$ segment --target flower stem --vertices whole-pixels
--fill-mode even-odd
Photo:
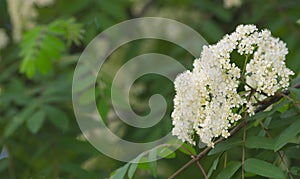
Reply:
[[[241,75],[243,79],[244,73],[245,75],[246,66],[248,61],[249,55],[246,55],[244,65],[242,71],[242,75]]]

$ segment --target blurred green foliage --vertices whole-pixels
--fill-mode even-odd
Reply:
[[[77,61],[84,48],[98,33],[115,24],[135,17],[152,16],[164,17],[174,19],[190,26],[200,33],[210,43],[215,43],[224,35],[234,30],[238,24],[254,23],[260,28],[267,28],[271,30],[272,34],[286,42],[290,52],[287,57],[287,66],[296,73],[295,77],[300,75],[300,25],[296,23],[300,16],[300,1],[294,0],[244,0],[241,6],[228,9],[224,8],[222,0],[167,0],[163,1],[141,0],[114,0],[110,1],[94,0],[75,0],[71,1],[61,0],[56,0],[54,4],[46,7],[36,7],[38,14],[37,25],[33,28],[24,32],[22,42],[13,42],[11,17],[7,7],[6,0],[0,0],[0,28],[5,28],[11,42],[5,48],[0,50],[0,149],[3,147],[7,149],[9,157],[0,160],[0,178],[106,178],[115,170],[121,166],[121,176],[127,176],[135,178],[153,178],[152,173],[158,178],[166,178],[187,162],[190,158],[190,153],[177,151],[174,155],[154,163],[134,165],[121,163],[103,155],[94,148],[84,139],[73,114],[71,96],[71,86],[74,69]],[[131,91],[131,101],[133,109],[140,114],[148,113],[148,99],[152,94],[159,93],[165,96],[168,106],[167,112],[162,121],[154,127],[147,129],[137,129],[124,124],[113,114],[110,98],[110,86],[115,73],[123,63],[140,54],[153,52],[166,54],[176,59],[190,69],[193,60],[192,55],[175,45],[164,41],[147,39],[135,41],[123,46],[111,55],[97,81],[97,103],[101,108],[100,113],[110,128],[118,129],[118,135],[126,139],[136,141],[150,141],[168,133],[172,128],[170,116],[173,106],[174,91],[172,82],[155,75],[147,75],[137,80]],[[286,170],[275,151],[282,153],[290,171],[295,176],[300,177],[300,154],[299,121],[299,109],[295,107],[293,103],[287,100],[282,100],[277,105],[279,107],[248,120],[252,128],[248,132],[249,137],[246,142],[247,152],[247,176],[251,178],[261,178],[255,175],[281,177],[286,174]],[[205,170],[210,172],[211,178],[226,176],[233,178],[240,178],[241,144],[241,132],[217,146],[205,157],[201,161]],[[196,163],[177,178],[199,178],[203,177]],[[263,122],[275,140],[267,138],[265,132],[257,122]],[[299,101],[299,89],[291,89],[293,99]],[[198,153],[201,149],[187,145],[193,153]],[[279,169],[276,173],[266,173],[266,169],[272,171]],[[156,157],[157,153],[153,153],[148,157]],[[256,167],[262,169],[257,172]]]

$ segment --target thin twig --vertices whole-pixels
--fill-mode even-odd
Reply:
[[[207,175],[203,167],[199,161],[196,162],[202,173],[205,178],[206,179],[208,179]],[[184,150],[187,151],[191,156],[192,158],[196,158],[196,156],[187,148],[182,145],[183,146],[179,146]]]
[[[179,147],[181,148],[190,154],[192,158],[196,156],[189,150],[189,149],[182,145]]]
[[[208,153],[211,149],[211,147],[206,147],[203,151],[198,154],[197,157],[192,159],[179,169],[169,177],[169,179],[173,179],[177,176],[192,164],[200,159]],[[255,113],[261,112],[262,111],[269,107],[271,105],[278,101],[283,97],[279,95],[276,95],[266,99],[256,108]],[[243,123],[240,123],[236,126],[230,131],[230,136],[232,136],[236,133],[242,128],[244,127],[245,123],[241,122]],[[219,143],[225,140],[225,139],[226,138],[222,137],[220,138],[214,142],[215,147],[218,143]],[[290,91],[288,90],[284,90],[282,93],[286,95],[290,94]],[[300,88],[300,83],[297,84],[292,87],[296,88]]]
[[[207,175],[203,167],[199,161],[197,160],[196,162],[202,173],[205,178],[206,179],[208,179]]]
[[[296,107],[300,109],[300,104],[289,96],[285,94],[279,93],[279,95],[286,98],[292,102],[293,102]]]

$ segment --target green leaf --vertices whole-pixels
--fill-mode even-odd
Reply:
[[[175,151],[172,150],[167,147],[161,147],[163,148],[158,148],[157,151],[157,156],[159,156],[165,158],[175,158],[176,156],[176,155]]]
[[[231,179],[231,178],[237,171],[241,166],[241,162],[237,161],[232,161],[228,163],[226,167],[227,168],[225,168],[217,175],[216,179]]]
[[[291,92],[291,96],[292,96],[294,100],[299,101],[300,101],[300,88],[289,88],[290,92]]]
[[[196,156],[197,155],[196,150],[190,145],[191,144],[183,143],[181,147],[179,149],[181,152],[190,156],[192,155]]]
[[[215,169],[216,171],[217,166],[219,162],[219,157],[217,157],[214,161],[210,169],[209,170],[208,174],[207,175],[207,176],[209,179],[212,174]]]
[[[148,157],[143,157],[140,159],[140,163],[138,163],[138,168],[141,169],[146,170],[150,170],[150,167]]]
[[[105,15],[107,16],[107,15],[111,16],[115,19],[122,20],[127,17],[127,13],[126,13],[124,8],[114,1],[96,1],[96,2],[100,9],[106,13]]]
[[[298,115],[298,111],[294,108],[292,108],[288,110],[281,114],[280,117],[283,118],[283,119],[292,117]]]
[[[130,164],[131,163],[127,163],[127,164],[120,168],[114,171],[110,177],[110,179],[123,179],[125,175]]]
[[[300,121],[297,121],[292,124],[281,133],[275,143],[274,150],[274,151],[278,151],[280,149],[286,144],[290,142],[290,140],[294,138],[300,131]]]
[[[240,139],[236,139],[230,138],[229,139],[222,142],[215,146],[208,154],[209,156],[217,153],[225,151],[234,147],[242,145],[242,141]]]
[[[61,109],[50,106],[45,106],[45,110],[47,114],[47,116],[52,123],[57,127],[64,131],[68,129],[69,125],[69,121],[68,117],[65,112],[64,113]]]
[[[73,41],[77,46],[80,45],[80,40],[84,39],[83,38],[82,33],[83,35],[84,31],[82,28],[82,24],[76,23],[76,20],[73,18],[70,19],[63,22],[65,22],[64,27],[65,30],[66,28],[65,38],[67,41],[69,47]]]
[[[285,104],[285,105],[279,108],[278,109],[277,111],[281,113],[283,113],[287,111],[289,107],[289,104]]]
[[[36,134],[39,130],[43,124],[43,123],[45,119],[46,114],[45,111],[41,110],[37,112],[28,120],[27,121],[27,128],[34,134]]]
[[[27,57],[26,59],[25,57],[21,64],[20,68],[20,72],[23,73],[25,73],[27,77],[32,78],[36,70],[35,71],[34,61]]]
[[[38,52],[38,54],[35,60],[34,60],[36,68],[37,68],[40,73],[44,75],[48,73],[48,71],[50,71],[51,70],[53,65],[51,60],[47,54],[42,50],[41,49],[39,54]]]
[[[46,57],[47,55],[47,57],[50,61],[52,60],[54,61],[60,58],[61,56],[61,51],[57,50],[58,49],[54,46],[52,45],[56,45],[52,43],[50,39],[49,40],[47,35],[44,39],[44,40],[40,47],[41,51],[42,52],[43,52]]]
[[[285,155],[288,157],[300,160],[300,148],[299,146],[295,146],[295,147],[288,148],[285,152]]]
[[[28,105],[25,109],[21,111],[21,113],[13,118],[12,117],[12,121],[9,122],[4,131],[4,136],[7,137],[8,137],[14,133],[16,129],[22,125],[31,114],[32,114],[36,107],[36,105]]]
[[[246,144],[245,142],[246,147],[252,149],[252,148],[256,148],[259,149],[257,148],[272,150],[274,149],[274,146],[275,140],[273,139],[260,136],[251,136],[246,139]]]
[[[66,47],[63,41],[59,38],[55,36],[51,35],[48,35],[44,37],[45,39],[43,40],[47,41],[49,46],[52,47],[53,50],[59,50],[61,52],[65,50],[66,48]]]
[[[132,178],[139,164],[140,158],[141,160],[142,155],[139,155],[138,157],[134,159],[130,166],[128,171],[128,175],[129,179],[133,179]]]
[[[37,26],[30,30],[25,33],[23,39],[20,44],[21,48],[20,56],[23,58],[20,68],[20,72],[26,74],[29,79],[34,75],[37,70],[42,74],[46,74],[52,69],[53,61],[60,58],[61,54],[66,48],[65,42],[63,40],[65,39],[69,45],[73,42],[78,45],[82,37],[82,25],[75,22],[75,19],[72,18],[68,20],[57,20],[47,25],[43,25]]]
[[[250,158],[245,161],[245,171],[248,172],[256,174],[262,176],[271,178],[284,179],[285,177],[285,175],[283,171],[279,168],[270,163],[266,162],[265,161],[253,158]]]
[[[2,172],[7,171],[9,164],[9,159],[7,158],[0,160],[0,172]]]
[[[98,100],[100,101],[97,101],[97,108],[101,116],[103,121],[105,122],[106,121],[108,112],[110,108],[108,104],[107,103],[107,102],[104,97],[102,97]]]
[[[290,169],[291,174],[296,176],[300,176],[300,168],[295,166],[292,166]]]
[[[94,173],[91,171],[87,171],[81,168],[80,165],[77,165],[73,163],[60,163],[59,166],[59,168],[63,171],[67,173],[70,173],[72,177],[69,178],[98,178],[98,175]]]
[[[271,123],[270,124],[268,127],[270,129],[280,128],[282,129],[286,127],[284,126],[290,125],[296,121],[296,119],[297,121],[299,117],[298,116],[294,116],[292,117],[287,118],[283,119],[278,117],[272,119]]]
[[[156,157],[157,153],[157,148],[152,149],[149,153],[148,160],[149,158],[150,164],[149,162],[151,173],[152,171],[152,174],[156,179],[157,175],[157,163],[156,159],[157,161]]]

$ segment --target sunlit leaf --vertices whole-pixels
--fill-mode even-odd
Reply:
[[[127,163],[127,164],[120,168],[114,171],[110,177],[110,179],[120,179],[124,178],[125,175],[127,171],[130,164],[131,163]]]
[[[178,149],[183,153],[188,155],[192,155],[196,156],[197,155],[196,150],[190,145],[191,144],[183,143],[181,147]]]
[[[73,42],[77,45],[79,45],[82,38],[82,25],[75,22],[75,19],[72,18],[68,20],[57,20],[47,25],[39,25],[31,29],[25,33],[20,45],[21,46],[21,50],[20,54],[23,59],[20,68],[20,73],[25,73],[28,78],[32,78],[34,74],[38,71],[42,74],[47,74],[51,70],[53,65],[53,61],[61,57],[62,52],[66,50],[66,45],[63,40],[65,39],[69,45]]]

